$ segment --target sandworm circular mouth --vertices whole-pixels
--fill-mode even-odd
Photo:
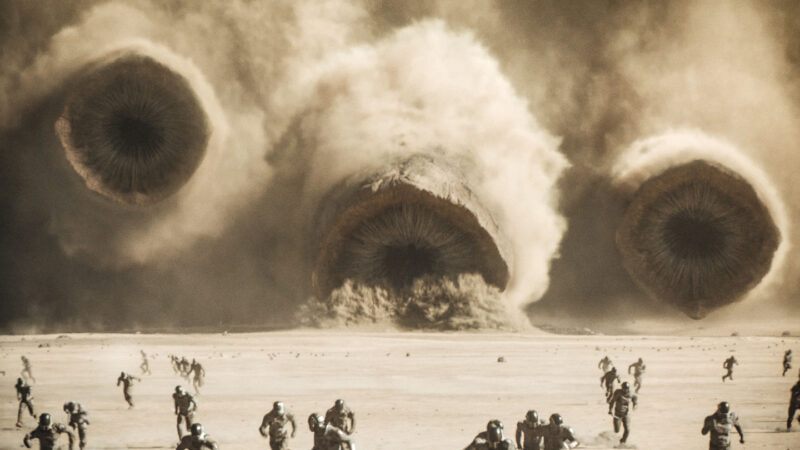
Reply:
[[[480,274],[488,284],[504,289],[509,279],[509,266],[499,246],[497,232],[479,219],[486,214],[465,189],[450,189],[447,196],[437,194],[436,188],[425,182],[430,180],[430,165],[436,165],[434,161],[416,158],[404,164],[401,177],[396,170],[373,176],[370,181],[355,189],[341,188],[332,202],[334,211],[329,213],[321,230],[314,274],[314,286],[322,299],[349,279],[364,284],[376,284],[387,283],[396,288],[407,286],[420,277],[455,277],[461,274]],[[447,181],[440,179],[432,185],[449,186]]]
[[[616,241],[626,269],[640,287],[657,299],[668,302],[695,319],[705,317],[710,311],[738,300],[758,284],[769,271],[781,238],[780,233],[766,207],[746,180],[724,167],[704,160],[696,160],[667,170],[645,181],[638,189],[617,230]]]
[[[63,112],[56,124],[56,129],[66,153],[67,158],[89,188],[119,202],[131,205],[143,205],[155,203],[173,194],[189,180],[203,159],[210,134],[207,116],[188,81],[178,73],[150,57],[127,52],[110,61],[106,60],[93,64],[80,74],[72,86]]]

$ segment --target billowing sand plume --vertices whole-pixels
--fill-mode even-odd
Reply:
[[[616,241],[626,270],[643,290],[657,299],[671,304],[693,318],[699,319],[716,309],[743,298],[755,288],[770,271],[779,272],[783,257],[778,251],[786,224],[782,204],[771,186],[754,165],[745,161],[733,147],[697,132],[675,132],[637,142],[622,158],[616,169],[617,182],[636,189],[617,230]]]
[[[185,184],[197,168],[204,156],[210,133],[207,116],[187,80],[164,65],[149,57],[129,52],[104,57],[101,62],[89,65],[71,87],[71,93],[61,117],[56,123],[56,129],[70,163],[84,179],[89,188],[103,195],[128,204],[139,205],[154,203],[172,194]]]
[[[365,303],[375,296],[369,288],[385,289],[392,309],[409,302],[408,288],[419,293],[421,284],[454,283],[460,287],[442,292],[473,290],[476,294],[455,297],[495,302],[501,310],[535,300],[547,289],[547,269],[563,232],[563,223],[554,209],[554,185],[566,163],[556,151],[557,141],[541,129],[498,69],[495,60],[468,34],[451,33],[440,21],[429,21],[406,27],[374,45],[358,47],[323,64],[313,103],[297,127],[302,133],[302,142],[313,143],[305,195],[313,239],[313,281],[318,303],[343,297],[334,291],[349,282],[356,286],[347,296],[353,302],[366,287]],[[467,282],[458,282],[461,276],[474,276]],[[404,321],[404,312],[394,318]]]

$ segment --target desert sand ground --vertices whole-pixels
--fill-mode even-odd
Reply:
[[[17,408],[13,386],[21,368],[20,355],[29,356],[37,382],[33,388],[37,412],[51,412],[57,421],[66,421],[61,405],[68,400],[80,401],[90,412],[89,449],[147,449],[174,448],[177,440],[171,397],[175,385],[188,383],[173,373],[167,355],[171,353],[199,358],[207,370],[207,381],[199,397],[198,419],[223,450],[269,448],[256,429],[274,400],[283,400],[297,420],[298,430],[291,449],[311,449],[311,435],[305,422],[310,412],[325,412],[340,396],[355,410],[357,421],[355,436],[358,450],[461,449],[494,417],[503,420],[509,437],[528,409],[536,409],[544,419],[559,411],[581,440],[581,448],[614,448],[617,442],[599,384],[598,362],[606,353],[622,371],[640,356],[648,366],[629,443],[639,449],[707,449],[707,437],[699,435],[704,417],[713,412],[718,401],[727,400],[741,417],[747,444],[734,444],[735,449],[800,449],[800,425],[788,434],[784,429],[790,386],[797,380],[799,360],[787,377],[781,377],[781,361],[785,348],[800,354],[800,340],[793,337],[732,337],[574,336],[531,334],[456,334],[294,331],[248,334],[140,335],[80,334],[76,335],[0,336],[0,449],[20,448],[24,433],[35,426],[35,420],[26,416],[24,430],[14,428]],[[122,369],[144,378],[134,389],[135,408],[129,410],[115,381]],[[721,383],[722,361],[733,353],[739,361],[732,382]],[[152,375],[139,375],[140,349],[157,356],[151,361]]]

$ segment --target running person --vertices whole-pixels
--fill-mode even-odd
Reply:
[[[181,385],[175,387],[175,391],[172,396],[174,404],[174,412],[177,417],[176,426],[179,439],[184,435],[181,428],[182,418],[187,430],[190,430],[193,423],[194,415],[197,409],[197,404],[193,396],[186,391]]]
[[[325,424],[324,417],[320,414],[314,413],[309,416],[308,421],[310,431],[314,434],[314,446],[311,450],[343,450],[346,448],[350,450],[356,450],[352,438],[339,428],[329,424]]]
[[[787,429],[791,429],[792,422],[795,414],[797,410],[800,410],[800,379],[791,389],[790,402],[788,410]],[[800,416],[798,416],[798,423],[800,423]]]
[[[543,428],[544,446],[544,450],[556,450],[571,449],[576,447],[580,444],[575,437],[573,429],[563,424],[563,417],[559,414],[555,413],[550,416],[549,423]]]
[[[733,369],[734,365],[738,365],[738,362],[733,355],[724,361],[723,366],[728,372],[722,376],[722,381],[725,382],[726,378],[728,378],[733,381],[732,372],[733,374]]]
[[[793,350],[789,349],[785,351],[785,352],[783,360],[783,371],[782,376],[785,376],[787,372],[791,369],[792,355],[792,351]]]
[[[616,367],[612,367],[609,371],[604,374],[600,379],[600,383],[601,387],[605,387],[606,391],[606,400],[608,403],[611,399],[612,394],[613,396],[615,382],[621,382],[620,378],[617,373]]]
[[[598,368],[602,369],[602,370],[604,374],[608,372],[613,365],[612,361],[610,359],[606,354],[603,359],[600,360],[598,364]]]
[[[533,410],[529,410],[526,414],[524,421],[518,421],[515,436],[517,447],[521,450],[541,450],[544,424],[539,419],[537,411]]]
[[[637,405],[637,394],[631,392],[629,382],[623,382],[620,389],[615,391],[609,404],[608,414],[613,416],[613,422],[614,432],[618,434],[621,425],[624,431],[619,444],[625,444],[629,435],[630,417],[631,409],[635,409]]]
[[[296,431],[296,423],[293,415],[284,408],[284,404],[280,401],[273,402],[273,408],[263,417],[259,432],[264,437],[269,437],[270,450],[288,450],[289,446],[288,442],[290,438],[294,438]],[[291,434],[288,433],[288,424],[291,424]]]
[[[23,355],[21,359],[23,366],[20,376],[25,380],[26,384],[34,383],[36,382],[35,378],[32,374],[31,368],[31,364],[27,357]]]
[[[143,350],[139,350],[142,357],[142,361],[140,365],[140,369],[143,375],[146,374],[151,374],[149,363],[148,356]]]
[[[742,429],[735,414],[731,412],[728,402],[721,402],[718,406],[717,411],[712,415],[705,417],[704,424],[701,433],[705,435],[710,433],[709,450],[731,450],[731,442],[730,438],[731,428],[735,428],[740,437],[740,443],[744,444],[744,438]]]
[[[342,430],[348,434],[353,434],[355,427],[355,416],[353,411],[349,407],[345,405],[344,400],[338,398],[335,402],[334,406],[327,410],[325,417],[325,424],[330,424]]]
[[[132,375],[128,374],[122,371],[117,380],[117,386],[119,386],[121,382],[123,386],[123,395],[125,400],[129,405],[129,409],[134,407],[134,403],[132,397],[132,388],[135,381],[139,382],[141,379]]]
[[[87,441],[86,435],[86,431],[89,424],[88,413],[79,403],[73,402],[66,402],[63,408],[68,416],[68,425],[74,430],[78,430],[79,444],[80,449],[84,449]]]
[[[182,437],[181,438],[180,442],[176,448],[176,450],[201,450],[205,449],[214,450],[218,450],[218,447],[215,441],[205,434],[203,427],[200,423],[196,423],[191,426],[190,434]]]
[[[56,446],[60,434],[67,434],[69,439],[69,449],[73,450],[74,446],[74,435],[66,426],[57,423],[55,424],[52,423],[51,415],[45,412],[39,416],[39,426],[24,436],[23,443],[27,448],[31,448],[31,439],[39,439],[39,450],[56,450],[60,448]]]
[[[641,387],[642,383],[642,375],[644,374],[646,367],[644,363],[642,358],[639,358],[638,361],[632,364],[628,368],[628,374],[630,374],[632,369],[634,369],[634,384],[635,392],[638,393]]]
[[[35,419],[37,418],[32,403],[33,397],[31,391],[31,387],[26,384],[25,383],[22,378],[18,378],[17,382],[15,386],[16,390],[17,398],[19,402],[16,427],[23,427],[22,420],[23,407],[26,407],[30,415]]]

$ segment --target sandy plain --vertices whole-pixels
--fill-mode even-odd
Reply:
[[[786,378],[780,375],[784,349],[800,350],[800,339],[794,337],[576,336],[542,334],[298,331],[264,333],[167,335],[159,334],[91,334],[0,336],[0,449],[21,448],[24,433],[35,427],[35,420],[26,416],[23,431],[14,427],[17,406],[13,386],[21,369],[20,355],[28,355],[37,381],[33,388],[37,412],[51,412],[57,421],[65,422],[62,404],[69,400],[80,401],[90,413],[89,449],[173,449],[177,442],[171,396],[174,386],[187,383],[172,371],[167,355],[171,353],[198,358],[207,370],[206,384],[198,397],[200,421],[222,449],[251,450],[269,448],[256,429],[274,400],[282,400],[297,418],[298,430],[291,449],[311,449],[311,436],[306,424],[308,414],[327,410],[336,398],[344,398],[357,414],[355,437],[358,450],[462,449],[493,417],[503,420],[509,437],[528,409],[537,409],[543,418],[559,411],[581,440],[581,448],[608,449],[617,445],[599,383],[598,361],[607,354],[622,371],[640,356],[648,364],[628,444],[639,449],[705,449],[708,441],[700,432],[703,420],[721,399],[729,401],[743,423],[747,443],[734,445],[734,449],[800,449],[800,424],[790,434],[784,431],[790,386],[798,379],[798,360]],[[142,376],[143,381],[134,387],[135,408],[129,410],[115,381],[121,370]],[[721,383],[722,361],[733,353],[740,362],[732,382]],[[139,374],[140,348],[152,355],[152,375]]]

